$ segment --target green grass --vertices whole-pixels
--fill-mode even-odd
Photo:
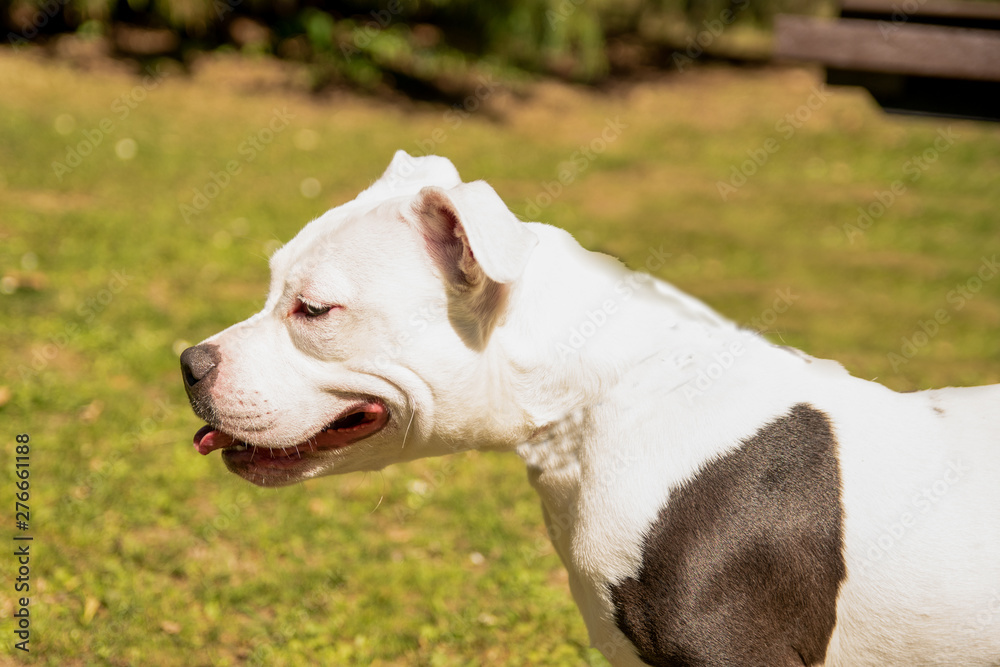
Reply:
[[[775,124],[807,102],[817,76],[804,70],[742,71],[703,69],[606,96],[550,84],[533,86],[526,100],[492,92],[489,112],[461,118],[434,107],[397,106],[346,96],[316,100],[273,83],[284,79],[268,63],[223,61],[192,78],[171,71],[136,103],[139,79],[104,69],[88,71],[0,54],[0,268],[3,274],[0,397],[8,539],[13,533],[14,434],[31,436],[31,654],[12,649],[13,556],[1,557],[2,660],[42,664],[233,665],[238,664],[605,665],[588,645],[560,564],[545,538],[537,503],[517,457],[473,453],[275,490],[260,490],[225,472],[217,456],[199,457],[189,443],[199,423],[187,407],[176,355],[185,346],[257,311],[267,288],[266,256],[311,218],[356,194],[381,172],[396,148],[432,147],[455,161],[466,180],[487,177],[516,213],[525,212],[578,148],[599,136],[610,118],[628,125],[536,217],[570,229],[585,244],[641,266],[653,247],[672,254],[658,274],[742,322],[765,318],[771,338],[844,363],[853,373],[901,389],[1000,382],[1000,280],[987,280],[959,309],[948,293],[969,281],[999,246],[1000,127],[953,121],[886,117],[858,92],[837,90],[786,140]],[[927,148],[949,123],[957,138],[853,244],[843,230]],[[725,202],[716,185],[772,137],[780,148]],[[51,166],[107,118],[114,126],[79,166],[59,179]],[[233,159],[240,173],[187,224],[180,210]],[[240,144],[267,126],[277,107],[295,116],[249,163]],[[941,308],[949,319],[904,365],[890,359]],[[798,297],[787,311],[769,318],[778,289]],[[318,198],[305,198],[299,186],[312,177],[322,186]],[[136,104],[124,118],[114,101],[124,95]]]

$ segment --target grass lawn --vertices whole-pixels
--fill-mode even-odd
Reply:
[[[1000,285],[992,259],[1000,249],[1000,125],[885,116],[859,91],[821,89],[816,72],[796,69],[760,71],[702,68],[603,95],[545,82],[514,96],[485,83],[466,111],[408,104],[400,106],[344,94],[316,100],[296,91],[273,63],[223,59],[206,64],[189,77],[168,68],[139,77],[105,67],[82,69],[0,51],[0,415],[7,538],[31,534],[30,587],[31,653],[14,650],[15,560],[9,547],[0,561],[3,663],[183,665],[601,665],[571,599],[562,567],[545,537],[537,503],[517,456],[472,453],[274,490],[260,490],[227,473],[218,456],[198,457],[190,441],[200,423],[189,410],[178,372],[179,350],[257,311],[267,290],[267,256],[312,217],[353,196],[381,173],[396,148],[449,156],[467,180],[487,178],[516,213],[566,227],[584,243],[641,268],[654,251],[671,255],[656,274],[785,344],[840,361],[853,373],[900,390],[1000,382]],[[14,528],[15,435],[30,434],[30,530]]]

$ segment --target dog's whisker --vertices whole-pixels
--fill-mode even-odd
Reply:
[[[410,417],[402,439],[401,449],[405,448],[406,439],[411,425],[414,417],[415,411],[408,401],[408,406],[410,409]]]
[[[382,471],[378,471],[382,484],[382,488],[381,492],[380,497],[376,505],[368,514],[372,514],[379,509],[385,497],[385,477]]]

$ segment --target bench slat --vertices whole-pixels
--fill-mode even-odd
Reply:
[[[1000,3],[986,2],[974,2],[963,0],[842,0],[840,4],[841,13],[850,13],[855,16],[866,14],[877,16],[897,16],[903,19],[910,16],[917,17],[921,16],[976,19],[1000,20]]]
[[[774,57],[789,60],[812,61],[841,69],[991,81],[1000,81],[1000,33],[992,31],[890,23],[852,19],[830,20],[780,14],[775,21]]]

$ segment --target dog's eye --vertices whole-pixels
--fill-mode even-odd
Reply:
[[[330,311],[335,306],[329,305],[321,305],[309,302],[300,297],[299,296],[297,306],[293,312],[293,313],[301,313],[308,318],[313,318],[321,316]]]
[[[325,314],[331,310],[331,306],[315,306],[311,304],[303,304],[303,312],[309,317],[316,317]]]

